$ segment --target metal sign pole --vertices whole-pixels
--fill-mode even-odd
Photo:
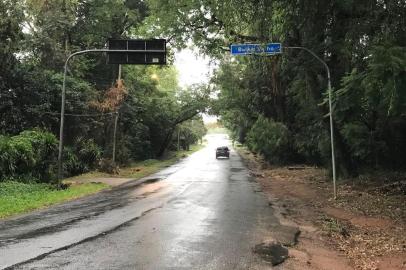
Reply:
[[[334,139],[333,118],[332,97],[332,92],[331,81],[330,70],[326,62],[316,55],[314,52],[307,48],[303,47],[285,47],[283,48],[292,49],[300,49],[305,51],[309,53],[314,57],[320,62],[322,63],[326,70],[328,81],[328,88],[329,108],[329,112],[330,130],[331,152],[332,171],[333,175],[333,189],[334,199],[338,198],[337,197],[336,178],[336,173],[335,152]]]
[[[331,83],[330,72],[328,69],[328,90],[329,100],[329,104],[330,116],[329,114],[330,122],[330,126],[331,146],[332,163],[333,181],[334,197],[335,201],[337,199],[336,180],[336,173],[335,154],[334,138],[333,121],[333,117],[332,98],[332,90]]]
[[[65,104],[66,80],[67,68],[68,62],[71,56],[69,56],[65,63],[64,68],[64,73],[62,90],[61,99],[61,104],[60,125],[59,141],[58,152],[58,180],[62,179],[63,173],[62,163],[63,143],[63,136],[64,122]]]
[[[120,112],[116,111],[115,116],[114,128],[113,137],[113,147],[112,160],[113,164],[115,163],[116,149],[116,141],[117,127],[118,123],[119,113]]]
[[[113,164],[115,163],[116,149],[116,141],[117,129],[119,114],[119,109],[118,107],[116,112],[114,125],[113,138],[113,147],[112,160]],[[122,66],[123,65],[119,64],[118,79],[117,83],[120,83],[121,79],[122,71]]]

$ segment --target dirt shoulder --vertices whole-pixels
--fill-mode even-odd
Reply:
[[[400,192],[387,192],[385,187],[366,186],[359,181],[350,183],[339,183],[339,195],[337,200],[332,199],[332,185],[325,170],[318,168],[302,166],[278,167],[269,167],[258,157],[243,149],[238,150],[246,162],[253,175],[257,179],[283,224],[298,227],[301,231],[298,244],[289,250],[290,259],[283,264],[281,269],[374,269],[395,270],[406,269],[406,196],[401,187],[391,187],[390,191],[397,190]]]

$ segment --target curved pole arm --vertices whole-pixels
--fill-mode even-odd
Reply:
[[[300,49],[305,51],[312,55],[315,58],[321,63],[322,63],[326,70],[329,81],[330,79],[330,70],[326,62],[322,59],[316,54],[311,50],[305,47],[295,46],[287,46],[282,48],[289,49]]]

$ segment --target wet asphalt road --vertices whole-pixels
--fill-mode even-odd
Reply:
[[[16,218],[0,222],[0,268],[19,269],[271,269],[270,265],[252,252],[252,248],[266,238],[270,230],[279,226],[278,220],[274,216],[271,208],[256,182],[252,180],[240,157],[232,150],[230,159],[215,160],[215,147],[230,143],[223,135],[210,135],[208,146],[177,164],[144,179],[145,183],[131,182],[102,193]]]

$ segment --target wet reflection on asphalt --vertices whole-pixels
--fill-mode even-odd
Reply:
[[[252,253],[252,247],[262,241],[271,227],[279,226],[264,196],[255,181],[251,181],[249,173],[239,156],[232,149],[230,159],[215,159],[215,147],[225,145],[231,146],[225,135],[209,135],[208,146],[179,163],[145,179],[144,184],[140,185],[135,182],[130,182],[116,188],[89,197],[24,216],[0,222],[0,268],[14,265],[13,269],[218,269],[270,269],[269,265]]]

